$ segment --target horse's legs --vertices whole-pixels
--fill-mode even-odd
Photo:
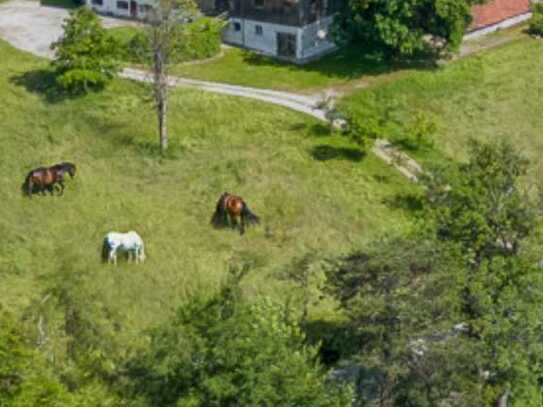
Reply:
[[[27,193],[30,199],[31,197],[32,199],[33,188],[34,186],[32,181],[29,177],[27,185]]]
[[[117,260],[116,249],[114,248],[112,249],[110,249],[109,257],[108,258],[108,263],[111,263],[115,265],[117,264]]]
[[[54,188],[53,184],[50,185],[45,188],[49,191],[49,192],[52,197],[54,194]]]
[[[62,196],[64,192],[65,186],[63,180],[61,180],[58,182],[61,188],[59,194],[59,196]]]
[[[243,235],[245,232],[245,220],[243,214],[240,217],[241,228],[240,229],[240,235]]]

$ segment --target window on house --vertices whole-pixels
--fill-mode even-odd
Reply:
[[[264,1],[266,0],[254,0],[254,7],[257,8],[264,8]]]
[[[128,1],[125,1],[121,0],[116,2],[117,9],[119,9],[128,10],[129,6]]]
[[[92,5],[102,6],[103,4],[103,0],[93,0],[91,1]]]
[[[255,28],[255,34],[259,36],[263,35],[263,27],[260,25],[256,25]]]
[[[323,17],[323,11],[324,13],[323,6],[323,1],[319,0],[310,0],[309,5],[309,13],[312,19],[319,19]]]
[[[241,24],[239,22],[235,22],[234,21],[233,26],[234,31],[238,32],[241,31]]]

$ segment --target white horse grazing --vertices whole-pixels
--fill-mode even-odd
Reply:
[[[131,231],[127,233],[110,232],[105,236],[103,244],[103,258],[109,263],[117,264],[117,252],[127,252],[129,263],[133,257],[135,263],[144,262],[145,258],[144,243],[141,237],[135,231]]]

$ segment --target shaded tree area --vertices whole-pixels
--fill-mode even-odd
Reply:
[[[297,321],[292,319],[288,308],[263,297],[251,303],[241,301],[238,275],[234,275],[219,294],[209,299],[199,299],[180,309],[175,320],[152,331],[149,351],[131,360],[127,370],[135,386],[133,390],[135,395],[151,401],[153,405],[222,406],[285,405],[308,406],[349,406],[352,396],[348,388],[327,382],[326,372],[317,362],[318,348],[307,345]]]
[[[384,52],[387,57],[411,57],[421,52],[430,50],[439,53],[446,50],[453,51],[457,50],[461,43],[466,30],[471,21],[471,7],[476,4],[482,4],[487,0],[348,0],[344,9],[336,21],[335,33],[336,38],[340,43],[365,44],[373,44]]]
[[[511,402],[521,405],[538,405],[541,399],[540,372],[539,366],[543,355],[540,343],[542,328],[540,319],[542,282],[537,258],[528,244],[537,224],[540,208],[538,194],[523,190],[521,181],[527,170],[527,162],[507,143],[488,144],[472,142],[468,162],[434,169],[426,176],[423,217],[414,235],[385,239],[331,264],[329,289],[339,301],[358,342],[358,351],[350,357],[366,369],[372,370],[362,397],[374,400],[379,405],[474,405],[506,405]]]

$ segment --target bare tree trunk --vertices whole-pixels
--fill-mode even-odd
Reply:
[[[509,390],[506,390],[504,394],[497,400],[496,407],[507,407],[508,405]]]
[[[168,147],[168,140],[167,117],[168,104],[167,93],[167,84],[159,92],[159,97],[157,109],[158,117],[159,134],[160,140],[160,145],[161,153],[165,153]]]
[[[155,44],[154,61],[153,72],[154,70],[154,88],[156,109],[158,118],[158,128],[161,154],[164,154],[168,147],[167,113],[168,105],[168,88],[166,66],[166,40],[161,34]]]

